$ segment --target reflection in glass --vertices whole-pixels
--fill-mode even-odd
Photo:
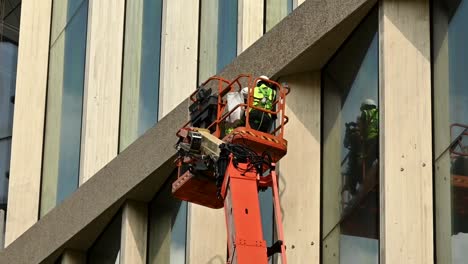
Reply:
[[[171,177],[165,184],[150,203],[149,224],[148,262],[150,264],[164,263],[173,264],[181,264],[185,263],[186,259],[187,207],[187,203],[179,200],[172,196],[171,189],[173,178]]]
[[[109,224],[87,252],[87,264],[120,264],[121,233],[122,215],[120,211]]]
[[[324,100],[323,111],[323,158],[322,162],[323,170],[323,189],[322,254],[324,263],[379,263],[379,177],[378,146],[379,126],[378,111],[378,31],[377,9],[374,9],[326,66],[322,72]]]
[[[266,32],[270,30],[272,28],[291,12],[292,12],[293,6],[293,0],[267,0],[265,1],[266,9],[265,30]]]
[[[124,149],[156,123],[158,118],[159,84],[161,42],[162,0],[133,0],[126,2],[126,14],[124,60],[123,66],[122,99],[120,131],[120,152]]]
[[[200,15],[199,64],[199,83],[204,82],[206,79],[220,71],[234,59],[237,55],[237,40],[238,18],[238,0],[201,0]]]
[[[468,77],[466,73],[468,58],[468,0],[447,1],[433,0],[433,18],[432,22],[433,38],[432,46],[433,50],[434,128],[434,144],[435,174],[434,178],[436,209],[436,249],[437,263],[465,263],[468,258],[468,140]]]
[[[219,72],[237,56],[237,43],[238,13],[238,0],[219,0],[218,25],[218,40],[217,51],[218,55],[217,66],[217,71]]]
[[[18,45],[8,42],[0,42],[0,121],[0,209],[6,210],[8,186],[8,180],[10,161],[12,135],[13,113],[14,107],[13,100],[15,92],[16,76],[16,70],[18,50]]]
[[[5,229],[1,227],[5,227],[7,204],[10,164],[13,120],[14,100],[16,80],[16,70],[18,50],[17,44],[4,41],[0,41],[0,250],[4,245],[4,237]],[[0,33],[0,40],[4,37]]]
[[[68,1],[68,6],[64,6],[63,1],[55,0],[52,7],[57,10],[63,9],[67,15],[67,24],[63,25],[63,14],[54,11],[52,19],[52,30],[57,27],[62,28],[57,34],[56,39],[51,39],[50,50],[46,117],[44,151],[43,170],[41,190],[41,217],[69,195],[78,187],[79,175],[81,128],[84,82],[84,72],[86,44],[88,1],[83,1],[77,7],[75,1]]]

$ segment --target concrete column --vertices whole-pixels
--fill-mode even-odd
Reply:
[[[380,167],[381,183],[381,263],[433,263],[433,235],[432,158],[431,95],[431,84],[429,0],[402,1],[392,0],[382,0],[380,4],[379,32],[380,36],[380,79],[381,123],[380,154],[383,166]]]
[[[10,169],[9,190],[5,245],[9,245],[13,241],[37,221],[38,217],[43,138],[46,93],[51,11],[52,0],[37,1],[31,0],[23,0],[21,10],[21,26],[17,72],[15,108]]]
[[[293,263],[319,263],[320,259],[320,152],[321,91],[320,86],[320,72],[307,72],[299,74],[291,75],[280,78],[280,82],[287,82],[291,88],[291,92],[286,99],[286,115],[290,118],[285,130],[285,136],[288,141],[288,154],[279,162],[279,187],[287,252],[288,262]]]
[[[127,201],[123,208],[122,219],[121,244],[121,253],[120,264],[146,264],[147,248],[148,212],[148,208],[147,204],[134,201]]]
[[[336,264],[340,263],[340,241],[341,227],[339,223],[341,219],[342,201],[342,197],[341,193],[343,184],[342,171],[340,164],[342,160],[341,145],[343,141],[342,134],[342,111],[341,107],[342,101],[340,87],[329,74],[324,75],[323,84],[327,80],[329,92],[325,93],[323,103],[324,107],[323,112],[329,117],[334,118],[334,122],[327,122],[323,129],[323,162],[323,166],[322,171],[323,175],[322,190],[322,208],[323,218],[322,233],[323,248],[322,255],[323,263],[330,264]]]
[[[61,264],[86,264],[86,253],[81,251],[77,251],[68,249],[66,249],[62,255]]]
[[[298,6],[305,2],[305,0],[293,0],[293,9],[297,8]]]
[[[161,212],[156,215],[154,219],[150,220],[153,222],[154,230],[152,230],[149,238],[149,242],[150,246],[148,258],[149,258],[148,263],[152,264],[163,263],[170,263],[171,255],[171,238],[172,216],[170,210],[165,210],[162,208]]]
[[[160,98],[159,99],[159,118],[162,118],[184,100],[193,92],[197,84],[197,66],[198,44],[199,6],[199,1],[172,0],[164,2],[163,7],[162,35],[161,46]]]
[[[238,3],[238,47],[237,49],[239,55],[241,53],[245,50],[263,35],[264,13],[264,1],[239,0]]]
[[[125,0],[104,1],[96,0],[90,0],[89,6],[87,54],[83,116],[80,184],[84,183],[106,164],[117,155],[118,146],[121,81],[121,72],[123,48],[124,18]]]
[[[187,240],[188,245],[187,264],[207,263],[214,264],[222,264],[226,263],[227,255],[227,239],[224,209],[215,210],[210,208],[204,207],[194,204],[189,204],[188,217],[188,233]]]

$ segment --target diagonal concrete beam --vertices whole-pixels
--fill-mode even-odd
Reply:
[[[97,173],[61,204],[55,208],[0,253],[0,263],[53,263],[65,248],[80,250],[87,250],[126,199],[149,201],[165,181],[174,168],[172,164],[175,152],[173,146],[176,141],[175,132],[188,119],[187,112],[188,101],[184,101],[146,133]],[[219,74],[224,77],[231,78],[241,73],[264,74],[275,77],[290,73],[320,69],[373,6],[377,0],[308,0],[239,56]]]
[[[232,78],[241,73],[251,73],[255,75],[266,75],[274,78],[283,75],[308,71],[319,70],[329,59],[369,11],[378,2],[375,0],[307,0],[277,25],[241,54],[219,74],[227,78]]]

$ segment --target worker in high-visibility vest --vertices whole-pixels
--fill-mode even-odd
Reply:
[[[344,145],[349,151],[347,157],[347,167],[345,174],[347,178],[345,187],[351,194],[355,194],[359,185],[363,183],[364,172],[369,170],[378,158],[378,146],[379,124],[378,109],[376,103],[371,99],[367,99],[362,102],[360,109],[361,113],[356,122],[352,122],[346,123],[346,129],[344,141]]]
[[[269,83],[259,80],[253,90],[253,106],[267,110],[273,111],[273,104],[275,100],[276,96],[276,90],[269,86]],[[251,108],[249,115],[249,123],[251,128],[257,130],[264,132],[269,132],[271,128],[273,122],[273,118],[271,114],[263,111]],[[249,97],[248,96],[248,90],[249,89],[245,88],[241,91],[245,98]],[[268,76],[261,76],[258,78],[265,80],[269,80]]]

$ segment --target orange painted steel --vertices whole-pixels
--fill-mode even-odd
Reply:
[[[182,173],[180,172],[181,168],[179,168],[179,176],[176,181],[172,185],[172,192],[174,196],[181,200],[187,201],[214,209],[218,209],[223,208],[224,204],[222,200],[217,199],[217,187],[215,183],[215,179],[213,175],[204,175],[200,173],[192,172],[188,170]]]
[[[282,263],[287,264],[284,241],[284,235],[282,221],[282,217],[279,199],[277,176],[274,162],[272,168],[268,176],[260,176],[255,170],[251,168],[249,163],[240,163],[235,166],[231,159],[222,186],[221,195],[224,200],[224,206],[226,219],[228,248],[228,264],[235,263],[251,263],[268,264],[267,246],[263,236],[260,206],[258,195],[259,187],[264,188],[272,188],[277,236],[279,241],[281,241],[280,250]]]
[[[214,171],[195,171],[191,165],[200,163],[200,156],[180,157],[176,160],[179,171],[178,178],[173,184],[173,193],[177,198],[211,208],[219,208],[224,207],[227,230],[228,264],[247,264],[252,263],[267,264],[270,256],[275,253],[281,253],[282,264],[287,264],[285,250],[284,237],[278,187],[278,177],[275,171],[275,165],[287,152],[287,142],[284,138],[284,128],[289,119],[285,114],[286,96],[291,92],[289,88],[271,80],[255,78],[248,74],[243,74],[231,81],[215,76],[208,79],[200,87],[217,87],[217,111],[215,121],[206,128],[217,138],[222,138],[225,143],[243,145],[254,151],[257,155],[262,156],[267,152],[271,157],[271,164],[268,175],[259,175],[255,168],[247,160],[242,163],[238,160],[234,160],[232,153],[229,157],[229,161],[220,188],[216,184]],[[272,192],[278,241],[275,247],[268,248],[263,237],[262,225],[258,192],[267,188],[272,188]],[[254,88],[258,81],[266,82],[272,87],[276,87],[276,98],[273,104],[273,111],[254,106]],[[261,132],[251,128],[249,123],[250,113],[252,109],[277,117],[276,128],[270,133]],[[222,126],[229,116],[240,107],[245,111],[245,125],[237,128],[227,135],[223,135]],[[248,86],[248,96],[246,102],[239,105],[227,112],[227,93],[232,92],[240,92],[244,86]],[[183,141],[187,140],[188,131],[196,131],[198,128],[192,128],[189,121],[176,134]],[[190,97],[191,102],[196,102],[196,90]]]
[[[228,263],[249,263],[268,264],[268,259],[266,242],[263,238],[260,207],[258,196],[257,175],[254,169],[243,173],[239,170],[231,162],[228,166],[221,194],[224,200],[225,215],[227,215],[228,245]],[[249,164],[239,164],[238,166],[245,171],[248,168]]]

